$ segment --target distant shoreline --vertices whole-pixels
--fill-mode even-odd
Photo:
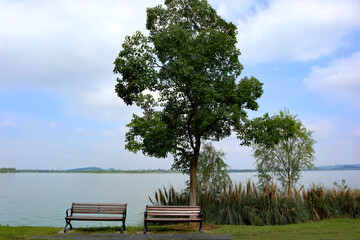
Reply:
[[[167,170],[158,169],[156,170],[47,170],[29,169],[25,170],[21,169],[11,169],[1,168],[0,173],[78,173],[82,174],[86,173],[107,174],[160,174],[165,173],[163,174],[174,173],[182,173],[181,171]],[[320,167],[322,168],[317,168],[309,170],[302,170],[305,171],[343,171],[356,170],[360,170],[360,167],[348,168],[324,168]],[[243,173],[258,172],[254,169],[232,169],[227,171],[229,173]]]

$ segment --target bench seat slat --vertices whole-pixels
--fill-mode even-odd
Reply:
[[[121,211],[126,210],[126,208],[122,208],[110,207],[74,207],[71,209],[76,210],[123,210]]]
[[[147,220],[145,221],[152,222],[199,222],[203,220],[200,218],[148,218],[144,220]]]
[[[81,211],[73,211],[73,213],[86,214],[124,214],[124,211],[89,211],[83,210]]]
[[[173,207],[169,208],[155,207],[157,208],[150,208],[146,209],[149,211],[156,210],[163,210],[167,211],[165,210],[174,211],[200,211],[200,210],[199,206],[198,208],[171,208]]]
[[[98,207],[103,208],[117,208],[124,209],[127,207],[125,206],[109,206],[93,205],[88,205],[90,206],[84,205],[75,205],[72,207],[77,208],[100,208]]]
[[[94,221],[122,221],[123,219],[123,217],[121,216],[117,217],[103,216],[84,216],[75,215],[71,216],[65,218],[68,220],[75,220]]]
[[[147,213],[148,216],[199,216],[199,213],[190,213],[192,214],[184,213]]]
[[[120,209],[73,209],[72,212],[74,213],[78,213],[82,212],[87,213],[112,213],[116,212],[120,214],[124,213],[125,212],[125,208],[124,210]]]
[[[162,210],[158,209],[160,210],[149,210],[146,212],[155,212],[153,213],[162,212],[168,212],[179,213],[177,212],[182,213],[199,213],[202,211],[198,210],[186,210],[182,211],[176,210],[170,211],[172,210]]]
[[[164,209],[160,209],[158,210],[149,210],[146,212],[155,212],[153,213],[160,212],[171,212],[178,213],[176,212],[185,213],[198,213],[201,211],[199,210],[170,210]]]
[[[147,209],[154,208],[201,208],[198,206],[181,206],[175,205],[159,206],[148,206],[150,205],[146,206],[149,208]]]
[[[78,209],[100,209],[98,208],[103,209],[126,209],[126,207],[118,206],[73,206],[73,208]]]
[[[125,204],[109,203],[73,203],[74,206],[124,206],[125,208],[126,204]]]

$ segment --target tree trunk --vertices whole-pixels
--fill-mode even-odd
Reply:
[[[192,160],[190,164],[190,206],[196,206],[197,204],[197,196],[196,192],[197,188],[197,179],[196,175],[198,159],[198,155],[197,158],[195,156]]]
[[[288,190],[288,195],[290,195],[292,182],[291,179],[291,177],[288,177],[288,187],[287,192]]]
[[[200,154],[200,149],[201,143],[200,136],[197,135],[195,138],[196,139],[195,143],[194,154],[190,161],[190,206],[196,206],[197,204],[197,178],[196,174],[197,170],[198,162]]]

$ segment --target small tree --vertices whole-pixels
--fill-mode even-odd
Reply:
[[[142,117],[134,114],[126,134],[126,148],[132,152],[142,151],[145,155],[161,158],[166,157],[170,154],[174,156],[174,167],[180,169],[188,169],[190,174],[190,205],[196,205],[196,190],[197,186],[196,175],[202,141],[217,141],[229,136],[235,131],[239,134],[243,131],[241,127],[247,119],[247,110],[258,110],[257,100],[262,94],[262,84],[255,77],[237,79],[243,68],[239,61],[240,51],[236,46],[237,40],[236,36],[237,32],[235,25],[221,18],[206,0],[165,0],[166,8],[160,5],[147,9],[147,18],[146,27],[149,32],[149,37],[138,31],[132,36],[127,36],[120,52],[114,63],[114,73],[121,75],[115,89],[116,93],[128,105],[135,104],[143,109]],[[148,92],[155,92],[159,93],[159,98],[155,98]]]
[[[217,193],[226,188],[232,183],[231,179],[227,171],[228,165],[224,162],[225,154],[222,150],[216,150],[214,146],[210,143],[205,143],[200,154],[199,160],[199,164],[197,170],[197,178],[203,189],[208,189],[212,192]]]
[[[256,166],[258,173],[258,177],[261,184],[267,183],[272,179],[278,180],[289,193],[291,189],[296,184],[300,177],[302,169],[310,169],[314,167],[313,162],[315,160],[314,153],[314,145],[316,141],[312,139],[312,131],[308,131],[303,125],[296,115],[292,115],[286,108],[284,111],[280,111],[280,115],[275,115],[269,119],[273,124],[277,124],[277,133],[280,134],[279,141],[277,144],[270,146],[265,144],[257,143],[253,144],[253,155],[256,160]]]

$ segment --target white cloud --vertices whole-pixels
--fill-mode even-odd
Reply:
[[[268,5],[256,5],[254,13],[250,14],[243,19],[238,19],[238,37],[239,47],[242,52],[243,60],[249,63],[260,63],[275,60],[307,61],[317,59],[323,56],[327,56],[337,50],[344,42],[343,38],[355,28],[360,27],[360,2],[355,0],[330,0],[326,1],[318,0],[296,0],[292,1],[284,0],[269,1]]]
[[[97,77],[102,76],[107,72],[112,73],[112,64],[126,35],[131,35],[137,30],[145,30],[146,7],[156,5],[161,0],[111,1],[78,1],[64,0],[62,1],[20,1],[0,2],[0,73],[4,77],[0,80],[2,84],[12,86],[27,85],[31,86],[38,85],[48,88],[62,88],[79,86],[91,83]]]
[[[120,49],[126,35],[132,35],[137,30],[145,31],[146,13],[146,8],[155,6],[164,0],[136,0],[132,1],[120,0],[103,1],[99,0],[86,1],[78,0],[63,0],[59,1],[0,1],[0,76],[0,85],[2,90],[21,88],[41,89],[61,95],[69,99],[68,110],[69,112],[102,119],[119,119],[132,113],[124,114],[124,104],[116,95],[114,89],[116,82],[116,77],[113,73],[113,63]]]
[[[218,14],[226,19],[231,21],[235,20],[240,16],[238,15],[242,15],[250,10],[254,4],[254,0],[242,0],[241,2],[237,2],[233,0],[209,0],[210,5],[215,9],[216,9]]]
[[[328,94],[332,97],[338,97],[346,100],[359,107],[360,105],[360,52],[357,52],[348,58],[342,58],[334,60],[328,67],[321,67],[315,66],[311,68],[311,71],[306,79],[304,79],[304,84],[309,88],[322,93]]]
[[[132,116],[132,113],[140,110],[134,106],[128,106],[116,95],[115,90],[115,81],[99,81],[98,83],[94,83],[91,87],[85,88],[81,91],[79,91],[74,94],[71,92],[67,93],[69,99],[71,103],[75,103],[74,105],[70,104],[68,107],[70,113],[76,115],[80,115],[102,120],[124,120],[125,122],[129,122]]]
[[[333,136],[335,129],[335,124],[330,121],[326,120],[320,120],[316,121],[304,121],[304,124],[308,130],[310,130],[314,132],[314,134],[313,134],[315,138],[328,138],[333,137]]]

